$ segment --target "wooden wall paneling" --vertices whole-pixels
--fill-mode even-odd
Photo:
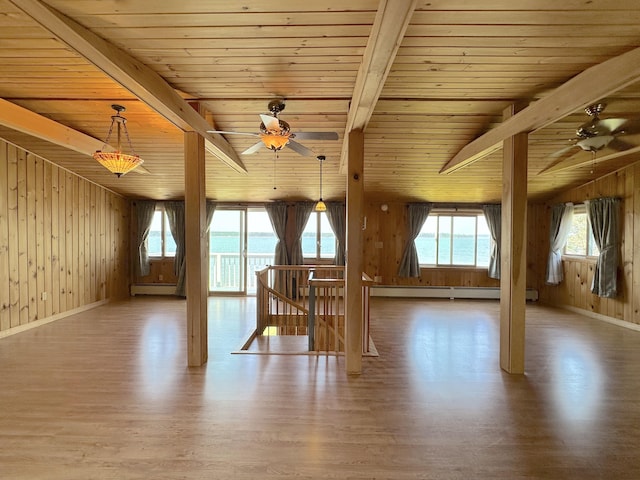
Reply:
[[[43,162],[43,230],[42,234],[44,246],[43,258],[44,280],[43,291],[46,292],[47,297],[44,301],[45,311],[45,318],[51,316],[53,312],[52,303],[53,298],[52,291],[52,270],[53,266],[52,251],[53,238],[51,230],[52,224],[52,165],[48,162]]]
[[[27,154],[26,159],[27,175],[26,180],[27,190],[26,194],[27,204],[27,236],[26,240],[28,275],[24,282],[28,284],[27,324],[28,323],[37,319],[37,259],[36,254],[37,250],[36,243],[36,189],[35,180],[36,176],[35,169],[35,158],[32,154]]]
[[[76,308],[82,305],[80,298],[80,285],[79,281],[80,259],[80,252],[81,250],[79,240],[80,236],[79,232],[80,228],[79,188],[81,180],[78,176],[72,174],[72,183],[73,187],[72,192],[72,236],[73,244],[72,253],[73,257],[72,284],[72,290],[73,308]]]
[[[636,164],[632,169],[633,173],[633,198],[633,234],[630,248],[632,252],[636,252],[636,256],[640,250],[640,193],[637,188],[640,184],[640,164]],[[632,260],[632,277],[631,281],[632,289],[632,298],[628,300],[632,313],[631,320],[633,323],[640,324],[640,262],[636,262]],[[629,258],[634,259],[633,254]]]
[[[88,183],[84,181],[78,182],[77,196],[73,199],[77,209],[76,214],[78,221],[78,230],[77,237],[78,241],[76,273],[77,277],[76,296],[80,305],[83,305],[88,302],[85,294],[85,230],[86,221],[85,200],[85,190]]]
[[[59,194],[58,201],[59,211],[58,220],[59,230],[58,243],[59,265],[59,284],[60,286],[58,294],[59,296],[60,312],[67,311],[67,277],[66,273],[67,265],[67,250],[66,246],[68,239],[66,229],[66,223],[67,217],[66,213],[67,203],[67,186],[66,182],[67,178],[65,170],[60,169],[58,173],[58,180]]]
[[[27,171],[25,180],[27,188],[27,235],[26,239],[27,245],[27,253],[26,257],[27,265],[27,276],[24,281],[28,284],[27,323],[31,322],[37,319],[38,315],[38,304],[36,300],[37,294],[37,264],[38,260],[36,256],[36,191],[35,180],[36,176],[35,163],[35,158],[32,154],[27,154],[25,160]]]
[[[100,222],[99,228],[100,236],[100,250],[99,254],[100,262],[100,281],[99,285],[100,289],[98,300],[104,300],[106,297],[106,274],[107,276],[106,254],[107,244],[106,246],[107,237],[105,232],[106,228],[106,208],[105,201],[107,192],[101,188],[98,192],[99,194]]]
[[[45,300],[42,294],[44,290],[46,262],[45,253],[45,240],[44,203],[45,188],[44,187],[44,166],[46,162],[38,157],[34,157],[36,174],[35,179],[35,205],[36,209],[35,213],[36,227],[35,237],[36,241],[35,263],[36,273],[36,301],[37,307],[36,318],[41,319],[46,317],[46,313]]]
[[[71,172],[65,171],[65,231],[65,269],[64,274],[66,277],[66,310],[74,308],[74,279],[73,277],[74,265],[77,261],[74,254],[73,222],[74,218],[73,194],[74,186],[73,181],[74,177]]]
[[[20,287],[18,247],[19,243],[18,228],[18,162],[17,149],[13,146],[8,146],[8,185],[9,185],[7,202],[8,208],[9,242],[9,286],[10,308],[10,326],[13,327],[20,325]]]
[[[9,261],[9,223],[8,218],[9,214],[8,203],[9,190],[8,171],[7,144],[1,141],[0,146],[0,283],[0,331],[6,330],[11,327],[10,312],[10,298],[9,294],[10,288]]]
[[[19,267],[18,275],[19,287],[19,321],[20,325],[28,324],[29,319],[29,291],[28,278],[29,274],[28,257],[28,222],[27,199],[27,154],[22,150],[18,150],[18,250],[17,248]]]
[[[50,295],[51,311],[52,314],[58,314],[60,311],[61,286],[60,281],[60,230],[59,220],[60,204],[60,175],[60,168],[56,167],[51,167],[51,222],[50,226],[51,236],[51,286],[49,294]]]
[[[83,206],[84,214],[84,248],[83,265],[84,271],[82,287],[83,291],[84,302],[89,303],[93,301],[93,298],[91,294],[91,271],[91,227],[92,223],[91,200],[91,193],[93,184],[85,184]]]
[[[97,208],[96,210],[97,192],[98,188],[95,184],[91,184],[91,188],[90,209],[91,213],[90,224],[90,261],[89,261],[91,273],[90,282],[90,293],[91,301],[94,302],[97,300],[97,292],[96,288],[97,278],[97,261],[96,248],[97,242],[96,238],[97,228]]]

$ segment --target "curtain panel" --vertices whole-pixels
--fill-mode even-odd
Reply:
[[[176,291],[176,295],[181,296],[186,296],[185,287],[186,274],[185,269],[185,210],[184,201],[169,201],[164,204],[168,220],[171,233],[176,244],[176,253],[174,259],[174,272],[177,278]]]
[[[419,234],[421,229],[425,222],[432,207],[431,203],[416,203],[408,205],[408,238],[399,267],[398,276],[403,277],[420,277],[420,268],[417,250],[415,244],[415,240]]]
[[[551,215],[550,234],[549,238],[550,242],[550,250],[547,264],[546,283],[552,285],[557,285],[561,283],[563,279],[562,260],[562,251],[566,243],[572,225],[574,211],[574,207],[571,202],[566,204],[557,204],[552,207]]]
[[[179,272],[177,276],[176,295],[181,296],[186,296],[186,248],[184,251],[183,259],[179,267]],[[215,202],[208,200],[206,201],[205,220],[205,233],[208,233],[216,206]],[[209,269],[209,256],[207,252],[206,267],[208,272]]]
[[[491,247],[488,271],[488,277],[495,279],[500,279],[501,269],[501,204],[488,204],[483,206],[483,211],[491,237]]]
[[[135,204],[137,220],[137,267],[138,275],[145,276],[150,273],[150,268],[148,250],[148,238],[152,221],[155,211],[156,205],[156,201],[136,201]]]
[[[286,245],[286,232],[287,216],[288,206],[283,202],[275,202],[265,204],[265,210],[266,210],[275,233],[278,239],[275,249],[275,254],[274,265],[288,265],[288,257]]]
[[[591,289],[592,293],[604,298],[614,298],[617,294],[617,277],[619,242],[619,211],[620,199],[608,197],[585,201],[588,216],[595,242],[600,252],[596,264]]]
[[[289,265],[301,265],[304,263],[304,259],[301,238],[315,204],[314,202],[297,202],[295,205],[295,227],[294,237],[290,250]]]
[[[346,226],[346,208],[345,203],[339,202],[328,202],[326,212],[329,223],[336,238],[336,244],[334,262],[335,265],[345,265]]]

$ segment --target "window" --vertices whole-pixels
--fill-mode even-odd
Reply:
[[[599,256],[599,251],[596,245],[588,219],[584,205],[576,205],[571,227],[564,250],[565,255],[586,256]]]
[[[158,205],[156,209],[151,225],[148,240],[148,252],[150,257],[174,257],[176,253],[176,244],[171,234],[167,215],[162,205]]]
[[[329,259],[335,257],[335,247],[336,239],[325,212],[312,212],[302,235],[302,242],[303,257],[306,259],[312,259],[316,260],[323,259]]]
[[[491,236],[483,214],[452,215],[437,213],[431,213],[425,222],[420,233],[415,241],[420,264],[442,266],[442,265],[484,267],[489,265]]]

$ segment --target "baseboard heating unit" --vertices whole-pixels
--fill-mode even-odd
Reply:
[[[130,288],[130,296],[141,295],[175,295],[176,289],[176,284],[133,284]]]
[[[427,298],[468,299],[500,299],[500,287],[471,287],[457,286],[453,287],[437,286],[371,286],[370,296],[382,297]],[[526,300],[531,301],[538,301],[538,291],[535,289],[527,289],[526,294]]]

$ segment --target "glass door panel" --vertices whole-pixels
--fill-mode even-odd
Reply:
[[[246,257],[247,265],[247,294],[256,294],[256,277],[255,272],[260,270],[269,265],[273,265],[275,248],[277,240],[267,213],[264,209],[249,209],[247,213],[247,253]]]
[[[211,224],[209,236],[209,253],[210,257],[209,274],[209,289],[213,292],[229,292],[244,293],[246,289],[245,274],[246,270],[245,263],[245,210],[226,210],[216,209]]]

